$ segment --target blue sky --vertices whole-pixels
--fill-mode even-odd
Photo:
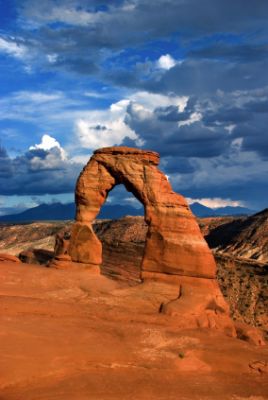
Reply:
[[[0,0],[0,214],[10,213],[44,202],[58,201],[72,202],[75,182],[80,170],[96,148],[113,145],[126,145],[159,151],[161,158],[161,168],[169,177],[174,189],[192,201],[197,200],[208,206],[241,205],[256,209],[267,208],[268,187],[267,183],[268,161],[268,40],[268,2],[264,0],[129,0],[91,1],[63,0]],[[133,198],[119,190],[109,196],[112,202],[132,202]]]

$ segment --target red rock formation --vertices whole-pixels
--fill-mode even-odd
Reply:
[[[133,193],[136,198],[145,206],[145,220],[148,225],[148,230],[144,254],[141,269],[148,272],[207,278],[215,278],[216,267],[214,259],[201,233],[197,223],[184,197],[172,191],[171,186],[166,177],[157,167],[159,160],[159,155],[155,152],[123,147],[112,147],[97,150],[81,173],[76,186],[76,202],[77,206],[76,223],[72,230],[69,252],[72,261],[96,266],[101,264],[102,258],[101,244],[92,229],[92,223],[106,199],[110,190],[117,184],[124,184],[127,190]]]
[[[150,281],[161,281],[175,286],[176,295],[164,300],[159,305],[160,312],[175,317],[181,327],[187,327],[216,328],[231,336],[236,335],[233,324],[229,317],[229,309],[222,295],[216,280],[216,265],[212,254],[184,197],[172,191],[171,186],[166,177],[157,167],[159,160],[159,155],[154,152],[122,147],[111,147],[95,151],[92,157],[79,176],[76,187],[76,222],[72,227],[70,240],[58,237],[59,246],[56,250],[57,257],[51,265],[58,268],[69,268],[72,264],[76,269],[79,265],[90,269],[93,274],[97,272],[102,262],[102,246],[91,225],[99,212],[109,193],[116,184],[123,184],[144,205],[145,213],[145,220],[148,226],[144,253],[141,265],[141,276],[144,282],[141,292],[145,289]]]

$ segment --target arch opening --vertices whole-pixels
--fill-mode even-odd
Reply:
[[[108,192],[105,200],[100,209],[98,215],[97,213],[96,219],[116,219],[121,218],[125,216],[144,216],[144,206],[140,200],[130,191],[126,187],[123,183],[119,183],[114,185]]]
[[[142,203],[136,199],[132,192],[127,191],[124,184],[117,184],[108,192],[106,200],[102,206],[93,227],[96,234],[102,245],[102,262],[100,266],[101,273],[113,279],[127,280],[129,284],[134,284],[140,283],[142,258],[144,254],[146,233],[147,235],[148,226],[144,219],[144,208]]]

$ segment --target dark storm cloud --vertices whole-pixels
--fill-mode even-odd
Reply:
[[[205,0],[201,2],[197,0],[180,1],[176,0],[159,0],[155,2],[149,0],[96,2],[91,0],[77,1],[60,0],[56,2],[48,1],[40,3],[34,0],[20,1],[20,8],[24,17],[36,23],[44,24],[60,21],[68,25],[89,26],[89,41],[93,37],[97,39],[97,43],[120,46],[124,41],[124,46],[128,44],[131,39],[137,42],[143,40],[145,31],[149,40],[171,34],[179,30],[184,37],[189,37],[212,34],[216,32],[237,33],[249,28],[255,33],[257,28],[259,32],[267,31],[267,20],[268,6],[266,0],[258,0],[257,4],[250,1],[238,0],[234,1],[230,0]],[[89,15],[86,13],[94,13]]]
[[[182,112],[179,111],[177,106],[176,106],[170,105],[172,106],[164,107],[160,107],[155,110],[155,112],[159,120],[166,121],[176,122],[188,120],[190,118],[191,112],[186,110]]]
[[[0,152],[0,195],[31,195],[54,194],[73,192],[76,180],[81,168],[81,164],[69,163],[71,161],[63,160],[59,148],[55,147],[49,150],[37,149],[29,150],[24,154],[13,159],[10,158],[5,151]]]
[[[208,128],[200,121],[195,122],[179,126],[176,120],[172,119],[164,119],[159,116],[159,108],[156,109],[153,114],[145,118],[139,114],[139,110],[134,104],[130,103],[127,112],[125,120],[129,127],[135,131],[144,142],[144,147],[151,148],[160,152],[162,156],[176,155],[182,157],[214,157],[223,153],[226,149],[230,141],[227,131],[220,127]],[[123,144],[130,144],[128,138]]]
[[[184,157],[168,156],[170,157],[163,157],[163,159],[161,159],[160,168],[164,170],[166,174],[190,174],[195,172],[196,165],[195,165],[194,161]]]
[[[196,122],[190,125],[185,125],[181,127],[170,136],[163,140],[165,148],[161,151],[162,147],[161,141],[158,142],[158,149],[164,155],[170,154],[187,157],[207,158],[219,156],[225,151],[228,146],[229,140],[226,131],[220,128],[214,130],[210,130],[204,126],[201,122]],[[153,141],[149,144],[153,147]]]
[[[232,108],[227,108],[221,107],[223,108],[219,108],[216,112],[207,112],[203,118],[203,121],[205,125],[212,126],[216,124],[216,123],[225,125],[232,124],[242,123],[246,121],[249,121],[253,117],[251,113],[248,112],[248,110],[236,107]]]
[[[150,42],[176,35],[181,39],[176,39],[176,44],[187,49],[188,41],[207,37],[220,33],[222,40],[230,40],[223,35],[242,35],[246,32],[251,35],[252,44],[233,45],[228,43],[207,47],[207,43],[203,44],[204,49],[192,50],[189,54],[196,57],[228,58],[228,60],[260,60],[267,52],[267,46],[255,42],[262,39],[268,30],[267,26],[268,4],[266,0],[259,0],[257,6],[254,2],[241,0],[205,0],[201,2],[197,0],[178,1],[174,0],[159,0],[155,2],[149,0],[96,2],[92,1],[67,1],[69,0],[39,2],[28,0],[19,3],[20,16],[19,20],[21,30],[17,40],[37,53],[43,52],[44,55],[56,54],[57,58],[49,67],[63,68],[83,74],[95,74],[98,70],[97,66],[110,56],[114,56],[116,51],[120,52],[126,48],[136,48]],[[22,30],[25,23],[28,29]]]
[[[245,44],[235,45],[228,44],[224,43],[220,43],[216,42],[213,46],[203,48],[196,50],[192,50],[187,53],[189,58],[197,58],[220,59],[227,60],[231,61],[244,62],[248,63],[262,60],[268,58],[268,45]]]
[[[74,56],[68,55],[67,56],[61,55],[61,57],[58,57],[56,61],[53,64],[53,69],[57,68],[61,69],[65,69],[68,71],[75,72],[82,75],[90,75],[95,74],[97,73],[99,69],[97,65],[97,59],[93,60],[92,61],[92,57],[88,56],[81,57],[81,55]]]
[[[127,70],[120,69],[116,69],[102,73],[102,77],[110,83],[116,85],[135,89],[146,90],[150,92],[170,94],[168,93],[173,93],[184,96],[194,96],[198,97],[203,96],[212,95],[220,90],[226,93],[235,91],[254,90],[258,88],[262,88],[268,85],[268,75],[264,73],[268,68],[268,60],[257,61],[250,63],[246,63],[224,62],[219,60],[187,59],[182,62],[178,63],[170,69],[157,74],[153,74],[145,79],[141,76],[135,68]]]
[[[195,171],[186,175],[175,173],[171,173],[170,180],[175,190],[188,197],[200,199],[203,198],[218,198],[239,200],[249,205],[254,209],[259,209],[267,207],[267,203],[268,189],[267,180],[268,160],[261,161],[257,153],[253,152],[241,152],[238,146],[231,146],[228,152],[216,158],[204,159],[190,159]]]
[[[195,110],[195,106],[197,101],[196,97],[190,97],[187,102],[186,106],[182,112],[180,112],[177,106],[172,105],[165,107],[159,107],[154,110],[156,117],[161,121],[167,121],[174,122],[185,121],[189,119],[191,115]]]
[[[144,83],[144,87],[149,90],[168,93],[173,92],[180,95],[202,95],[216,92],[218,89],[226,92],[238,90],[250,90],[268,85],[268,79],[263,72],[268,69],[268,61],[257,62],[249,64],[224,63],[219,61],[211,60],[197,60],[189,59],[175,66],[169,70],[159,79],[152,80]]]
[[[255,119],[251,122],[239,125],[236,126],[233,131],[232,134],[233,137],[240,138],[242,139],[242,150],[247,151],[254,151],[258,153],[262,157],[268,160],[268,114],[264,114],[261,116],[259,115],[257,119]]]
[[[10,176],[12,169],[11,162],[6,151],[4,147],[0,146],[0,181],[2,178],[4,179],[8,178]]]
[[[264,98],[266,99],[255,99],[245,104],[244,108],[249,112],[261,113],[265,113],[268,114],[268,98]]]

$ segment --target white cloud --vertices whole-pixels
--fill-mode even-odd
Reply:
[[[75,131],[79,139],[82,146],[91,149],[115,145],[120,145],[126,137],[128,137],[136,142],[138,146],[143,144],[143,142],[136,133],[125,122],[127,107],[132,104],[141,119],[150,117],[156,107],[165,107],[171,105],[176,105],[180,111],[183,111],[187,103],[187,97],[181,97],[172,95],[168,96],[141,91],[142,92],[137,92],[124,99],[112,104],[108,109],[91,111],[87,112],[85,116],[78,118],[75,122]]]
[[[188,120],[178,122],[178,126],[180,127],[184,125],[190,125],[201,120],[202,118],[202,114],[198,112],[193,112]]]
[[[53,1],[47,0],[41,4],[37,8],[34,0],[28,0],[23,8],[23,13],[26,17],[26,21],[23,17],[23,22],[30,27],[35,27],[40,25],[40,24],[52,22],[59,22],[70,25],[79,26],[85,26],[99,22],[100,20],[103,21],[106,16],[106,13],[101,11],[95,12],[90,12],[84,9],[78,9],[70,4],[55,5]]]
[[[186,96],[164,95],[146,92],[147,91],[140,91],[133,94],[129,97],[130,100],[139,104],[151,111],[158,107],[166,107],[171,105],[176,106],[177,106],[181,113],[184,109],[187,103],[188,97]]]
[[[235,207],[240,206],[244,206],[244,204],[242,201],[236,200],[227,199],[219,198],[195,198],[197,199],[191,198],[187,198],[187,201],[191,204],[197,202],[205,206],[213,209],[214,208],[224,207],[229,206]]]
[[[173,59],[173,57],[168,54],[164,55],[162,55],[157,61],[157,66],[162,69],[167,70],[168,70],[175,66],[177,63],[175,59]]]
[[[17,58],[23,59],[25,56],[27,52],[27,51],[26,47],[13,41],[4,39],[0,37],[0,51],[4,52]]]
[[[79,164],[86,165],[90,158],[92,154],[90,153],[89,153],[85,155],[77,155],[73,156],[70,160],[70,162]]]
[[[39,144],[35,144],[35,145],[30,147],[30,150],[38,149],[49,150],[54,147],[56,147],[60,148],[60,144],[59,143],[56,139],[52,137],[47,134],[46,134],[42,136],[41,143]]]
[[[51,149],[55,148],[59,149],[59,153],[61,157],[61,160],[66,160],[67,157],[66,154],[65,150],[61,147],[59,142],[54,138],[47,134],[46,134],[42,136],[41,143],[39,144],[35,144],[34,146],[30,146],[29,150],[33,150],[40,149],[47,151],[51,150]]]
[[[132,139],[138,139],[137,135],[124,123],[124,114],[120,117],[116,119],[112,118],[113,114],[112,112],[107,116],[105,112],[98,111],[92,114],[90,118],[84,119],[79,119],[76,123],[76,131],[80,138],[82,146],[87,147],[91,149],[96,149],[102,147],[104,147],[121,144],[124,138],[128,137]]]
[[[74,25],[80,25],[82,26],[90,24],[97,22],[106,15],[102,12],[92,13],[81,10],[77,10],[70,8],[58,7],[54,7],[51,11],[50,15],[48,16],[47,14],[47,20],[49,19],[52,21],[56,21]]]
[[[129,104],[129,100],[124,99],[111,105],[109,109],[101,111],[101,110],[88,112],[86,116],[75,121],[75,131],[80,140],[82,146],[90,149],[94,149],[104,147],[121,144],[125,137],[128,137],[134,140],[138,140],[138,137],[134,131],[130,129],[124,121],[127,107]]]
[[[62,99],[63,95],[59,92],[49,93],[39,92],[23,91],[19,91],[21,92],[16,92],[13,97],[14,100],[17,101],[25,103],[25,102],[40,103],[44,103]]]

